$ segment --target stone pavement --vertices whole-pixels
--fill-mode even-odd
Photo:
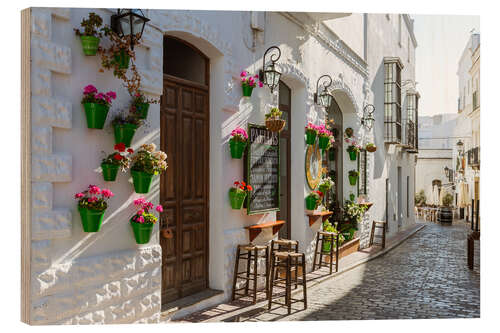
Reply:
[[[413,235],[416,229],[401,233],[396,237],[389,239],[386,251],[381,251],[375,247],[349,256],[339,265],[345,269],[331,277],[320,271],[308,275],[308,309],[304,310],[301,301],[292,305],[292,315],[287,315],[286,308],[275,305],[268,311],[264,292],[259,295],[261,301],[251,307],[249,300],[242,299],[195,313],[178,321],[185,322],[222,321],[234,322],[239,321],[343,320],[425,318],[479,318],[479,242],[476,243],[475,270],[469,271],[466,264],[466,237],[469,230],[466,224],[458,222],[449,227],[431,223],[424,223],[426,227]],[[293,298],[301,298],[300,287],[298,292]]]

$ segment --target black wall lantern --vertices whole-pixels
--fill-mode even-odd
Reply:
[[[270,88],[272,93],[274,89],[278,86],[281,74],[280,72],[276,70],[276,66],[275,65],[276,61],[280,58],[281,54],[281,50],[276,46],[271,46],[265,51],[263,58],[263,64],[262,68],[259,72],[259,80],[265,84]],[[277,50],[278,53],[271,54],[270,58],[271,64],[266,68],[265,64],[266,54],[272,50]]]
[[[444,169],[446,177],[449,178],[450,176],[450,170],[446,165]]]
[[[375,119],[373,115],[373,114],[375,110],[375,106],[371,104],[367,104],[363,109],[363,116],[361,120],[361,124],[370,131],[373,126]]]
[[[150,19],[144,16],[142,10],[138,9],[118,9],[116,14],[111,16],[111,27],[114,32],[118,34],[121,38],[125,37],[130,36],[131,49],[133,50],[134,46],[134,39],[139,40],[142,36],[145,25]]]
[[[317,87],[316,92],[314,95],[314,102],[319,105],[324,106],[322,107],[328,108],[330,107],[333,101],[333,95],[329,93],[328,88],[329,87],[330,87],[332,83],[332,79],[329,75],[325,74],[320,77],[317,82]],[[323,83],[323,89],[321,93],[319,90],[319,86],[320,82],[323,78],[328,79],[328,84],[326,80]]]

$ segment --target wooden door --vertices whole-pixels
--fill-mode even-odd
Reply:
[[[208,196],[209,180],[209,119],[208,86],[173,77],[164,74],[164,86],[161,107],[161,149],[168,154],[168,170],[161,176],[160,200],[165,209],[162,218],[160,243],[162,247],[162,304],[203,290],[208,287],[208,214],[209,200]],[[173,232],[173,238],[164,238],[164,231],[169,226]]]

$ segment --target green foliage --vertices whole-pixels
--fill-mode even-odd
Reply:
[[[164,152],[160,151],[155,151],[156,147],[153,143],[149,144],[143,144],[137,152],[132,158],[133,165],[131,169],[135,171],[140,171],[145,172],[151,174],[158,174],[166,170],[167,166],[166,160],[167,156]]]
[[[269,113],[265,114],[265,119],[279,119],[281,117],[282,113],[278,108],[274,107],[272,107]]]
[[[424,190],[420,190],[415,196],[414,201],[415,199],[415,205],[420,206],[425,205],[426,200],[426,196]]]
[[[353,224],[356,224],[362,221],[363,216],[366,210],[367,209],[365,205],[361,205],[353,201],[347,200],[346,199],[344,206],[344,220],[345,220]]]
[[[83,28],[83,32],[82,32],[78,29],[74,29],[76,35],[81,36],[87,36],[102,37],[102,32],[100,31],[104,31],[104,29],[99,27],[101,27],[103,23],[103,22],[102,18],[98,15],[92,12],[89,15],[88,19],[82,19],[81,26]]]
[[[329,219],[326,219],[323,223],[323,231],[336,233],[339,231],[330,223]],[[339,234],[339,247],[345,240],[345,238],[343,234]],[[333,245],[334,247],[336,246],[336,242],[334,239]]]
[[[348,173],[348,175],[353,177],[357,177],[359,176],[359,172],[356,170],[350,170]]]
[[[126,116],[125,116],[121,114],[117,115],[112,121],[112,125],[118,125],[131,124],[135,125],[139,127],[143,125],[144,121],[141,119],[136,115],[132,113]]]
[[[443,198],[443,206],[446,207],[450,207],[452,204],[454,199],[452,194],[448,193],[446,193]]]

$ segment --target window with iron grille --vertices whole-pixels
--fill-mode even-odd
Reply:
[[[385,141],[389,143],[401,143],[401,67],[400,62],[391,60],[392,61],[385,61],[384,66],[385,70],[384,85],[384,111],[385,133]]]
[[[414,148],[418,148],[418,95],[414,93],[410,93],[412,94],[407,94],[407,105],[406,122],[405,127],[406,125],[406,137],[405,142],[407,146]]]
[[[358,195],[366,195],[367,193],[367,176],[366,172],[367,166],[367,151],[363,149],[364,150],[361,150],[359,154],[358,165],[359,178]]]

